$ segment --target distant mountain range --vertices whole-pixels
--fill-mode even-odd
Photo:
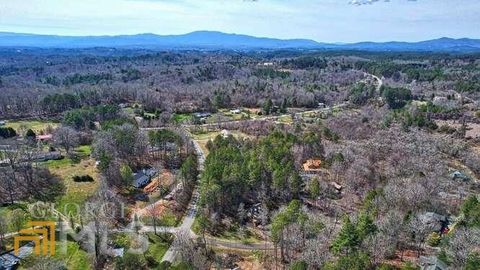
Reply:
[[[126,48],[165,49],[199,49],[218,50],[225,49],[242,50],[265,49],[305,49],[342,50],[391,51],[425,51],[448,52],[473,52],[480,51],[480,39],[459,39],[443,38],[418,42],[385,42],[381,43],[371,42],[365,42],[346,44],[339,44],[321,43],[306,39],[279,39],[258,37],[210,31],[197,31],[182,35],[161,35],[149,34],[106,36],[65,36],[24,34],[0,32],[0,47],[27,47],[50,48],[82,48],[103,47]]]

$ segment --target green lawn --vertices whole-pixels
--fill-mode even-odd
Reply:
[[[71,241],[67,241],[66,244],[67,246],[66,253],[62,253],[62,247],[63,243],[57,241],[56,249],[56,253],[54,257],[66,263],[67,269],[72,270],[87,270],[92,269],[89,256],[87,252],[81,249],[78,243]]]
[[[286,124],[292,124],[293,122],[291,115],[283,115],[278,118],[278,122]]]
[[[180,219],[170,211],[165,211],[157,220],[156,222],[157,226],[175,227],[176,226],[180,223]],[[141,219],[142,223],[146,225],[153,226],[153,221],[151,217],[149,216],[143,216]]]
[[[247,228],[243,234],[240,232],[239,228],[235,226],[231,226],[231,227],[226,229],[219,234],[220,235],[211,236],[220,239],[234,241],[241,241],[241,242],[246,244],[250,243],[254,243],[262,241],[251,229]],[[200,235],[201,231],[200,230],[200,226],[197,220],[199,219],[195,219],[194,223],[192,226],[192,230],[195,234]]]
[[[20,120],[22,121],[7,121],[6,126],[7,127],[11,127],[17,131],[17,133],[19,132],[21,128],[25,129],[25,131],[29,129],[31,129],[36,132],[38,133],[45,130],[48,126],[53,127],[51,128],[56,128],[59,124],[58,122],[48,121],[34,120],[30,121],[24,120]]]
[[[191,120],[192,118],[192,114],[190,113],[184,113],[178,114],[180,113],[175,113],[173,116],[175,122],[178,123],[183,123]]]
[[[80,156],[85,157],[89,157],[91,154],[92,150],[90,145],[83,145],[76,148],[75,149],[75,150]]]
[[[91,260],[87,252],[81,249],[78,243],[69,240],[65,242],[62,242],[57,240],[56,245],[55,254],[52,259],[60,261],[64,263],[67,269],[72,270],[88,270],[93,269],[91,266]],[[33,268],[32,266],[36,265],[42,257],[37,257],[36,255],[32,254],[25,259],[21,264],[19,269],[48,269],[46,268]]]
[[[57,201],[56,206],[57,209],[66,215],[68,211],[72,211],[75,215],[76,205],[82,207],[86,200],[95,193],[98,187],[100,178],[98,170],[96,168],[94,159],[90,158],[91,148],[90,146],[79,146],[75,150],[81,159],[77,162],[69,158],[65,158],[60,160],[52,160],[41,163],[45,166],[55,175],[62,179],[66,188],[66,193]],[[77,182],[73,181],[73,176],[80,176],[83,175],[91,175],[95,181],[93,182]]]
[[[170,246],[173,240],[173,239],[172,235],[168,234],[161,237],[156,235],[153,233],[147,233],[147,235],[149,242],[149,246],[147,252],[149,254],[159,263]]]

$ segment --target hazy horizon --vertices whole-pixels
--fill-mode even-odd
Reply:
[[[480,18],[477,14],[480,9],[480,2],[471,0],[460,0],[456,1],[440,0],[332,0],[311,1],[303,0],[293,2],[282,0],[202,0],[98,0],[71,1],[49,0],[28,0],[20,2],[0,2],[0,32],[69,36],[131,35],[148,33],[160,35],[178,35],[198,31],[215,31],[260,37],[287,39],[310,39],[319,42],[335,43],[404,41],[408,42],[435,39],[443,37],[480,39],[478,28]]]
[[[122,34],[113,34],[83,35],[70,35],[48,34],[42,34],[22,32],[12,32],[0,31],[0,33],[16,34],[21,35],[30,35],[47,36],[70,37],[109,37],[132,36],[146,35],[167,36],[179,36],[186,35],[198,32],[213,32],[231,35],[235,35],[248,36],[256,38],[263,38],[285,40],[294,40],[298,39],[311,40],[320,43],[334,44],[341,45],[360,43],[367,42],[381,43],[396,42],[407,42],[412,43],[425,41],[434,40],[445,38],[457,39],[477,39],[479,38],[464,37],[460,37],[454,38],[447,36],[441,36],[429,39],[415,40],[411,41],[397,40],[375,41],[367,40],[360,40],[352,42],[327,42],[306,38],[278,38],[266,36],[256,36],[247,34],[239,33],[231,33],[219,31],[211,30],[195,30],[195,31],[183,33],[175,34],[162,34],[150,33],[146,32],[144,33]]]

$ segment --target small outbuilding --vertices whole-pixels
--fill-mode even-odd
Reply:
[[[457,170],[450,174],[450,178],[451,176],[452,180],[457,180],[468,181],[471,179],[468,176],[461,172]]]

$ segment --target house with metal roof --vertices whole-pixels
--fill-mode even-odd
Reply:
[[[448,269],[447,265],[435,256],[427,257],[422,256],[420,259],[421,270],[446,270]]]
[[[147,185],[151,182],[152,177],[153,177],[159,172],[155,169],[151,168],[147,169],[144,169],[133,174],[133,178],[134,178],[133,182],[133,186],[136,188],[141,188]]]
[[[10,270],[17,269],[19,264],[22,259],[24,259],[33,253],[34,244],[35,243],[31,242],[19,248],[18,255],[14,255],[14,251],[7,252],[3,254],[0,255],[0,270]]]

